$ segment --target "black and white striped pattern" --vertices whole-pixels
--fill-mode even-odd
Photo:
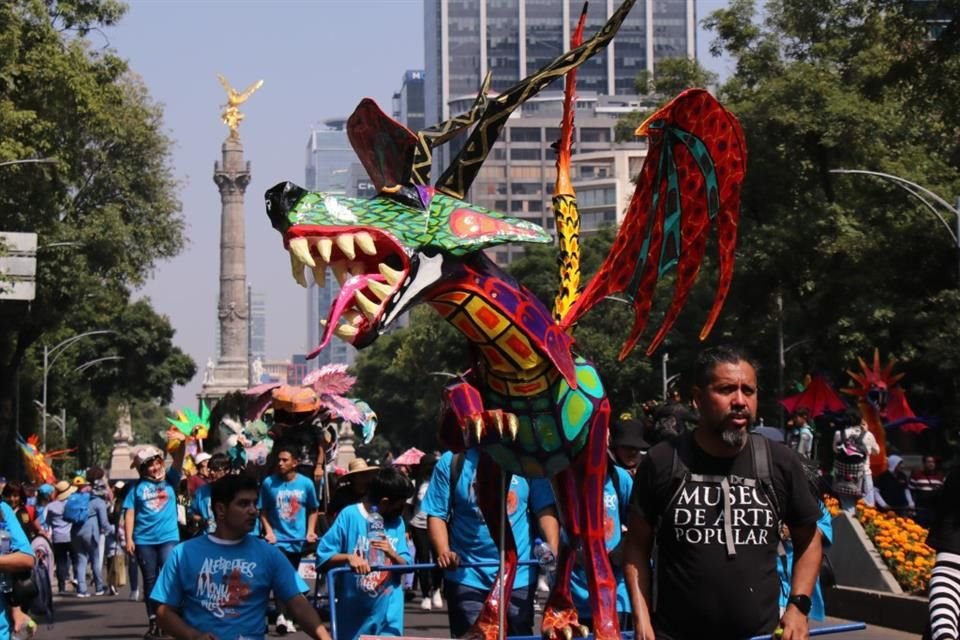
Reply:
[[[960,573],[960,555],[946,552],[939,552],[936,557],[936,561],[929,584],[929,615],[931,635],[933,640],[953,640],[960,637]]]

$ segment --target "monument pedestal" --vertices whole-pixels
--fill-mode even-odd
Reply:
[[[113,435],[114,444],[112,450],[108,476],[110,480],[131,480],[139,477],[137,470],[131,468],[133,448],[132,422],[128,405],[122,403],[118,409],[118,420],[117,429]]]

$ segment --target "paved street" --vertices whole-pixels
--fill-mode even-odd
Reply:
[[[117,597],[92,597],[88,599],[78,599],[70,595],[56,598],[57,620],[54,629],[41,628],[37,637],[43,640],[52,639],[99,640],[132,640],[141,638],[146,630],[146,613],[142,602],[129,602],[125,593]],[[430,638],[448,638],[446,611],[424,612],[417,606],[411,604],[407,606],[406,635]],[[830,636],[842,640],[905,640],[918,637],[918,634],[912,634],[876,627],[864,631]],[[284,636],[277,635],[271,630],[270,637],[284,637],[297,640],[308,637],[301,633]],[[839,624],[846,621],[831,619],[829,624]]]

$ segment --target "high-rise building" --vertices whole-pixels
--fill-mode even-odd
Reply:
[[[426,127],[424,94],[424,70],[409,70],[404,73],[401,89],[393,95],[393,118],[407,126],[411,131],[416,132]]]
[[[569,48],[570,36],[580,16],[582,0],[425,0],[425,105],[427,124],[432,125],[454,114],[450,102],[475,95],[486,72],[492,71],[492,91],[502,91],[539,69]],[[635,77],[643,70],[653,73],[657,60],[683,56],[696,58],[696,19],[695,0],[637,0],[612,43],[604,50],[583,64],[578,71],[578,91],[607,95],[633,95]],[[608,0],[589,4],[585,32],[587,36],[596,33],[620,4],[621,0]]]
[[[252,286],[248,286],[248,306],[249,320],[248,324],[249,340],[249,358],[251,362],[259,358],[261,361],[266,359],[266,306],[264,293],[253,290]]]

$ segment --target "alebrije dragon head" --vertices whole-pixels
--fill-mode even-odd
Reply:
[[[881,368],[879,350],[875,348],[872,366],[868,366],[864,359],[857,357],[862,373],[847,370],[847,372],[857,386],[841,389],[846,393],[853,395],[882,415],[886,408],[890,391],[899,380],[903,377],[904,373],[892,374],[892,370],[897,360],[892,357],[885,367]]]
[[[359,348],[368,345],[401,314],[423,298],[424,292],[445,277],[444,263],[488,247],[513,242],[550,243],[550,235],[537,225],[477,206],[439,192],[432,187],[408,185],[384,188],[372,199],[358,199],[307,191],[289,182],[276,185],[266,193],[267,212],[274,227],[283,234],[284,244],[289,252],[294,280],[306,287],[305,268],[312,269],[316,281],[322,285],[328,265],[340,284],[341,290],[326,320],[321,342],[308,357],[313,357],[326,345],[333,334]]]

